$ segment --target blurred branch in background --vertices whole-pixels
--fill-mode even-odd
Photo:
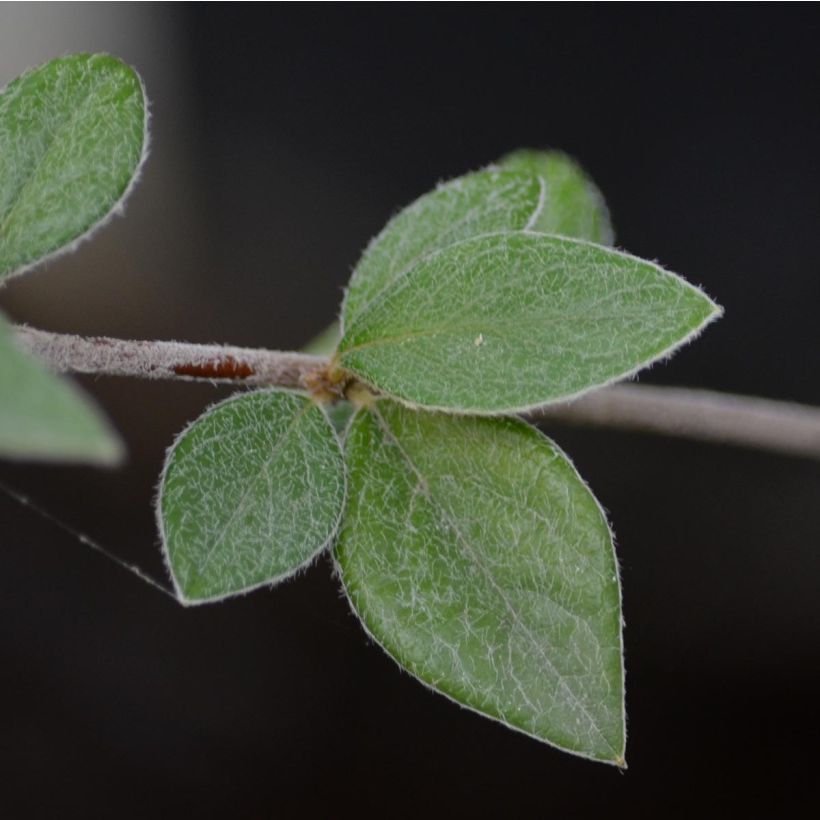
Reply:
[[[784,454],[820,459],[820,408],[788,402],[696,389],[629,384],[618,384],[589,394],[570,404],[550,406],[529,415],[531,420],[556,421],[582,426],[603,427],[654,433],[710,442],[742,446]]]

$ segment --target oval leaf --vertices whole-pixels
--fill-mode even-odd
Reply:
[[[543,201],[543,183],[529,172],[523,173],[490,169],[454,179],[422,197],[396,215],[366,249],[351,278],[342,310],[342,322],[345,327],[355,322],[366,306],[394,284],[424,255],[470,237],[496,231],[522,229],[532,224],[539,212]]]
[[[499,163],[502,167],[530,174],[541,178],[545,184],[544,204],[530,229],[538,232],[568,236],[611,246],[615,240],[608,210],[601,192],[578,164],[570,157],[559,151],[542,151],[523,149],[511,153],[502,158]]]
[[[337,355],[340,364],[379,390],[410,405],[481,414],[521,412],[554,401],[564,399],[631,374],[690,339],[721,312],[701,291],[652,263],[588,242],[527,232],[484,235],[461,242],[426,257],[369,308],[346,331]]]
[[[339,441],[323,411],[306,398],[286,391],[268,390],[233,397],[209,409],[181,434],[167,455],[158,501],[158,521],[166,556],[178,596],[183,603],[204,603],[284,580],[311,562],[336,534],[345,498],[345,472]]]
[[[600,507],[564,455],[537,430],[516,419],[483,419],[414,412],[381,400],[372,411],[358,414],[348,434],[346,449],[351,495],[336,553],[340,574],[353,607],[367,630],[402,667],[436,690],[470,708],[546,742],[576,754],[623,766],[625,735],[619,578],[610,532]]]
[[[60,461],[108,465],[119,463],[124,455],[124,448],[117,434],[90,398],[69,380],[48,373],[40,363],[17,348],[10,327],[0,315],[0,456],[15,459]]]
[[[30,266],[83,238],[121,204],[127,193],[146,151],[146,108],[141,81],[131,68],[107,54],[77,54],[52,61],[21,76],[0,92],[0,279],[22,272]]]

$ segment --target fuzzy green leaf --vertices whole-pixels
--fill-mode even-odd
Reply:
[[[514,418],[492,419],[414,412],[388,401],[378,401],[373,411],[357,414],[345,444],[351,496],[336,551],[340,574],[351,603],[367,630],[398,663],[429,686],[468,707],[555,746],[586,757],[622,765],[625,743],[620,598],[617,568],[610,532],[599,505],[563,454],[537,430]]]
[[[606,245],[613,245],[614,235],[608,210],[601,192],[575,161],[561,151],[542,151],[523,149],[508,154],[498,162],[502,167],[531,174],[544,180],[546,193],[543,206],[531,227],[533,231],[579,238]]]
[[[0,279],[16,274],[83,238],[122,204],[146,150],[146,107],[140,79],[131,68],[107,54],[78,54],[54,60],[28,72],[11,82],[0,94]]]
[[[632,373],[671,352],[720,314],[720,309],[698,289],[652,263],[588,242],[528,232],[507,232],[468,239],[425,257],[347,327],[338,352],[340,364],[379,390],[410,405],[480,414],[518,412],[575,395]]]
[[[0,457],[25,460],[41,460],[109,465],[118,463],[124,457],[124,447],[114,430],[92,401],[69,380],[48,373],[40,363],[17,348],[8,323],[0,315]]]
[[[467,238],[495,231],[523,229],[531,225],[537,217],[543,201],[543,182],[528,171],[523,173],[490,169],[454,179],[422,197],[396,215],[366,249],[351,278],[342,311],[342,324],[346,327],[354,323],[366,307],[388,289],[425,255]]]
[[[158,502],[158,521],[166,556],[180,601],[201,604],[286,579],[311,562],[333,538],[337,530],[345,498],[345,471],[339,441],[323,411],[303,396],[280,390],[265,390],[233,397],[209,409],[181,434],[167,455]]]

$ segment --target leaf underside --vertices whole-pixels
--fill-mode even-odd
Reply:
[[[71,381],[48,373],[40,363],[16,347],[10,326],[0,314],[0,456],[13,459],[61,461],[108,465],[117,464],[124,457],[124,447],[109,423],[91,400]]]
[[[158,519],[167,559],[180,600],[189,604],[219,599],[282,580],[306,565],[332,540],[339,524],[345,497],[345,471],[339,441],[323,411],[303,396],[280,390],[265,390],[230,398],[207,411],[181,434],[169,452],[160,488]]]
[[[423,258],[347,327],[338,354],[341,365],[386,394],[408,404],[464,413],[490,414],[518,412],[572,396],[630,374],[669,353],[719,314],[719,308],[699,290],[654,264],[602,246],[576,240],[527,232],[503,232],[464,240]]]
[[[401,666],[436,690],[470,708],[572,753],[622,765],[625,744],[620,602],[617,568],[609,529],[598,504],[561,452],[537,430],[515,419],[471,418],[411,411],[385,399],[355,417],[345,442],[351,496],[336,551],[338,569],[353,607],[368,631]]]
[[[17,78],[0,93],[0,279],[21,272],[36,262],[68,246],[102,221],[122,200],[145,152],[145,102],[140,80],[131,68],[107,54],[79,54],[56,59]]]

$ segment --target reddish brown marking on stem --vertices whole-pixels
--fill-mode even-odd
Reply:
[[[226,355],[220,358],[211,361],[196,363],[184,363],[172,366],[173,372],[178,375],[191,377],[225,379],[235,379],[239,380],[248,378],[254,375],[254,370],[247,362],[241,361],[230,355]]]

